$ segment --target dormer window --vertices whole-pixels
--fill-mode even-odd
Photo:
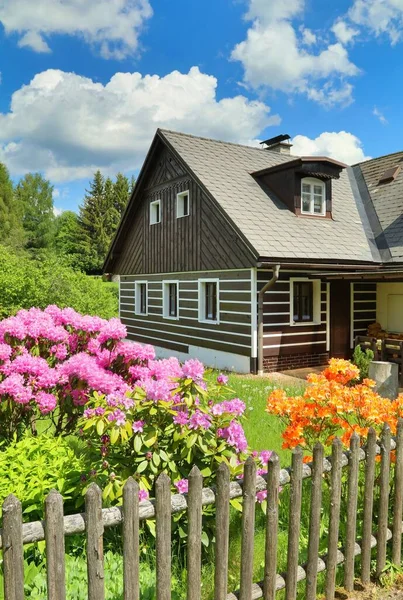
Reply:
[[[278,200],[282,201],[291,212],[298,216],[304,217],[311,216],[332,219],[332,181],[339,179],[341,172],[346,165],[332,159],[324,157],[300,157],[252,173],[254,178],[268,188],[268,193],[273,192]]]
[[[326,187],[324,182],[315,178],[303,178],[301,181],[301,214],[307,214],[319,216],[326,216]]]

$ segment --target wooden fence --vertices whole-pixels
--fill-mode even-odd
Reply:
[[[376,576],[383,572],[387,563],[387,542],[392,539],[392,562],[401,565],[403,490],[403,422],[399,421],[396,439],[392,439],[389,427],[385,426],[379,446],[374,431],[370,431],[365,446],[361,448],[358,436],[353,435],[349,452],[343,452],[340,440],[333,441],[331,457],[325,458],[322,445],[315,446],[312,464],[303,464],[302,450],[297,449],[293,452],[291,469],[280,469],[279,458],[274,454],[269,461],[267,478],[256,476],[256,463],[250,458],[245,464],[243,481],[230,482],[228,467],[223,464],[218,468],[216,488],[203,488],[202,476],[195,466],[189,477],[189,493],[171,495],[171,480],[163,472],[156,482],[155,501],[138,502],[138,484],[130,478],[124,488],[122,507],[102,509],[101,490],[93,483],[86,494],[86,509],[84,514],[64,516],[62,496],[53,490],[45,500],[45,521],[23,524],[21,504],[12,494],[3,503],[3,526],[0,539],[3,555],[5,600],[24,600],[23,545],[42,540],[46,542],[47,568],[47,592],[49,600],[65,600],[65,536],[85,532],[87,543],[88,600],[103,600],[105,596],[103,549],[103,528],[121,525],[123,537],[123,600],[136,600],[140,599],[139,580],[139,527],[142,520],[156,518],[156,600],[171,600],[171,514],[187,511],[188,519],[187,600],[201,600],[201,567],[202,507],[215,504],[216,538],[214,600],[231,600],[274,599],[277,591],[285,588],[285,600],[296,600],[298,582],[306,579],[305,596],[307,600],[316,599],[318,573],[326,570],[325,595],[329,600],[334,598],[337,566],[344,564],[344,587],[350,592],[357,575],[365,585],[370,581],[372,549],[376,547]],[[229,518],[230,498],[243,497],[240,590],[228,594]],[[267,508],[264,577],[261,583],[253,583],[254,530],[256,493],[267,489]],[[277,574],[277,553],[279,513],[279,487],[290,484],[288,544],[286,573]],[[311,478],[308,552],[306,565],[299,565],[302,486],[304,478]],[[330,472],[330,512],[326,555],[319,556],[323,479],[325,472]],[[346,531],[344,539],[340,541],[339,529],[342,492],[342,470],[345,466],[348,472],[347,492]],[[365,460],[365,475],[363,506],[359,506],[359,462]],[[363,524],[357,532],[357,508],[363,509]],[[379,476],[375,478],[377,453],[381,455]],[[374,523],[374,490],[378,498],[376,523]],[[361,554],[360,573],[356,571],[355,557]],[[395,451],[395,466],[391,469],[391,451]],[[389,491],[393,482],[393,495]]]

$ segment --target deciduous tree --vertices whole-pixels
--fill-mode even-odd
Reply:
[[[17,202],[21,205],[22,225],[25,233],[26,241],[26,247],[29,249],[48,249],[53,245],[54,237],[54,220],[55,222],[53,199],[53,187],[48,180],[44,179],[42,175],[38,173],[29,173],[21,179],[16,188],[16,192]]]

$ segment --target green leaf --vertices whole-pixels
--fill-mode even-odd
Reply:
[[[177,467],[175,462],[171,461],[169,461],[168,465],[172,473],[177,473]]]
[[[141,436],[137,435],[134,438],[133,448],[136,453],[139,453],[141,450],[143,443]]]
[[[103,436],[102,435],[104,431],[104,422],[101,418],[100,421],[99,419],[96,426],[96,430],[99,436]]]
[[[147,525],[150,531],[154,538],[156,535],[156,525],[154,520],[148,519],[150,520],[146,520]]]
[[[145,460],[144,461],[140,463],[137,469],[137,473],[141,473],[145,471],[147,469],[148,465],[148,462],[149,461]]]
[[[169,458],[166,452],[162,449],[160,449],[159,452],[160,456],[163,461],[168,462],[169,460]]]
[[[103,491],[102,495],[105,500],[109,498],[113,488],[113,483],[111,482],[109,482],[105,487]]]
[[[110,434],[110,440],[112,445],[113,445],[117,442],[119,438],[120,432],[119,428],[115,427],[113,427]]]
[[[242,512],[242,503],[237,499],[232,499],[231,498],[230,503],[237,511]]]
[[[144,438],[144,444],[149,448],[154,445],[157,440],[157,434],[155,429],[154,428],[149,432],[148,432]]]
[[[196,433],[192,433],[188,438],[186,442],[186,446],[187,448],[191,448],[195,443],[198,437],[198,434]]]

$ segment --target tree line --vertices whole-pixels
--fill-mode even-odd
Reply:
[[[124,174],[118,173],[114,179],[104,177],[98,169],[91,181],[80,206],[78,214],[72,211],[66,211],[57,216],[54,211],[53,186],[40,173],[28,173],[14,186],[5,165],[0,163],[0,242],[17,250],[24,249],[37,257],[42,254],[56,253],[68,265],[89,274],[96,274],[101,272],[103,262],[134,185],[134,179],[129,180]]]

